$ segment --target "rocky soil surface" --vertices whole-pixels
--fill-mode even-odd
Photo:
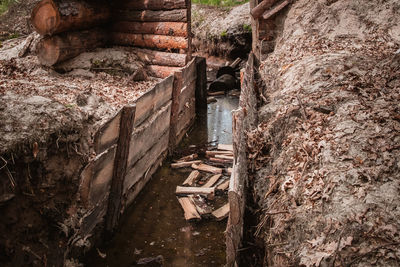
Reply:
[[[264,265],[272,266],[400,266],[400,256],[400,128],[400,3],[394,0],[365,1],[331,0],[298,0],[293,3],[284,18],[284,23],[278,35],[274,51],[261,63],[260,72],[263,86],[260,91],[261,104],[258,128],[248,133],[249,165],[252,171],[252,182],[255,198],[261,208],[260,219],[256,235],[264,240],[266,253]]]

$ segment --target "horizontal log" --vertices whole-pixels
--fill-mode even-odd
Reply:
[[[141,49],[137,48],[139,49],[135,49],[134,53],[137,55],[140,60],[147,64],[153,65],[170,66],[177,67],[181,67],[185,66],[186,62],[186,55],[177,53],[173,53],[157,51],[153,50],[145,49]]]
[[[218,174],[222,173],[222,169],[220,168],[219,168],[204,164],[198,164],[200,165],[194,164],[192,166],[193,170],[194,169],[207,172]]]
[[[179,71],[180,67],[163,66],[157,65],[149,65],[145,67],[147,68],[147,69],[152,76],[159,78],[163,78],[163,79],[172,75],[177,71]]]
[[[195,206],[197,211],[200,215],[205,217],[210,214],[212,213],[212,208],[202,201],[194,196],[195,195],[188,195],[188,197]]]
[[[107,2],[91,1],[91,2],[71,0],[65,0],[61,2],[50,0],[43,0],[36,5],[32,11],[31,18],[31,23],[37,32],[42,35],[52,35],[58,33],[74,30],[87,29],[107,22],[110,17],[110,9],[106,3]]]
[[[262,16],[264,20],[265,19],[266,20],[270,18],[276,14],[289,4],[293,0],[285,0],[283,1],[271,9],[264,12]]]
[[[116,32],[133,33],[149,34],[164,35],[174,36],[187,37],[187,23],[183,22],[142,22],[122,21],[118,21],[113,23],[112,27],[112,31]]]
[[[215,158],[223,159],[233,161],[233,156],[223,155],[215,155]]]
[[[230,179],[227,179],[227,180],[220,184],[216,187],[216,190],[220,190],[224,191],[225,190],[229,187]]]
[[[232,160],[228,160],[224,159],[216,158],[211,157],[210,160],[212,162],[224,164],[231,164],[232,162]]]
[[[186,8],[186,0],[133,0],[125,1],[127,0],[121,1],[122,0],[118,1],[118,6],[132,9],[137,10],[144,10],[148,9],[153,10],[164,10],[177,9],[181,9]]]
[[[162,35],[146,34],[139,34],[123,33],[115,32],[111,34],[113,43],[117,45],[135,46],[147,48],[155,48],[168,50],[175,49],[187,49],[188,45],[187,39],[183,37],[179,37]]]
[[[52,66],[58,63],[74,57],[88,50],[105,45],[107,41],[107,35],[104,30],[96,29],[91,30],[74,32],[69,32],[54,36],[48,37],[43,38],[39,43],[37,47],[37,55],[39,60],[41,64],[48,66]]]
[[[171,168],[180,168],[189,167],[193,165],[191,164],[199,164],[203,161],[200,160],[196,160],[194,161],[180,162],[171,164]]]
[[[270,8],[277,0],[263,0],[263,1],[251,10],[250,13],[255,20],[256,18],[256,20],[260,18],[266,10]]]
[[[196,154],[193,154],[186,156],[183,157],[176,161],[179,162],[188,161],[197,159],[198,158],[198,154],[194,153]]]
[[[233,152],[231,151],[206,151],[206,156],[224,155],[233,155]]]
[[[153,22],[187,22],[187,9],[173,9],[175,10],[163,11],[159,11],[147,10],[143,11],[123,10],[117,10],[115,16],[117,19],[125,21],[130,21]]]
[[[203,187],[187,187],[177,186],[176,188],[176,192],[174,192],[178,195],[191,194],[196,194],[207,195],[212,194],[215,192],[215,188],[213,187],[207,187],[209,188]]]

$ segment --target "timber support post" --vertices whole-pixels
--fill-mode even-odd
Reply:
[[[133,131],[133,126],[135,117],[136,105],[124,106],[121,112],[119,135],[114,163],[112,180],[108,204],[106,219],[106,234],[112,234],[118,224],[122,205],[122,198],[124,181],[126,174],[127,166],[127,162],[129,153],[131,136]]]
[[[206,59],[202,57],[196,57],[196,66],[197,70],[196,87],[195,91],[196,105],[196,109],[197,111],[207,109],[207,90],[206,63]]]

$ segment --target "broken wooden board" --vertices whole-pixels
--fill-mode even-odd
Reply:
[[[216,96],[225,95],[225,91],[217,91],[215,92],[208,92],[208,95],[211,96]]]
[[[192,155],[185,156],[177,160],[176,162],[181,162],[190,161],[194,160],[198,158],[198,154],[190,154]]]
[[[184,182],[183,185],[187,185],[192,186],[195,181],[199,178],[200,174],[200,172],[196,170],[194,171],[192,171],[190,175],[188,177]]]
[[[192,195],[188,195],[188,197],[192,202],[195,206],[198,213],[202,216],[206,216],[212,213],[212,208],[194,196]]]
[[[232,151],[233,153],[233,145],[231,144],[218,144],[217,149],[219,150]]]
[[[216,158],[222,159],[229,160],[233,161],[233,156],[223,155],[215,155],[215,159]]]
[[[205,184],[200,187],[212,187],[219,179],[222,175],[221,174],[217,174],[217,175],[212,176]]]
[[[230,179],[227,179],[227,180],[223,182],[216,187],[216,190],[220,190],[223,191],[227,189],[229,187]]]
[[[190,220],[200,220],[201,218],[201,217],[197,211],[195,206],[188,197],[181,197],[183,198],[178,198],[178,200],[184,212],[184,214],[185,220],[189,221]]]
[[[228,175],[231,175],[232,173],[232,168],[226,168],[225,171]]]
[[[233,155],[233,152],[231,151],[206,151],[206,156],[214,157],[216,155]]]
[[[212,194],[215,192],[215,188],[213,187],[207,187],[209,188],[203,187],[189,187],[177,186],[176,189],[176,194],[179,195],[197,194],[206,195]]]
[[[224,159],[216,158],[211,157],[210,160],[212,162],[224,164],[232,164],[232,160],[228,160]]]
[[[218,174],[222,173],[222,169],[220,168],[219,168],[204,164],[193,164],[191,167],[194,169],[211,173]]]
[[[213,212],[212,213],[212,214],[216,219],[218,221],[222,220],[227,217],[228,217],[229,213],[229,203],[225,204],[225,205],[218,209]]]
[[[194,160],[196,161],[188,161],[175,163],[171,164],[171,168],[180,168],[189,167],[193,165],[194,164],[199,164],[203,161],[199,160]]]

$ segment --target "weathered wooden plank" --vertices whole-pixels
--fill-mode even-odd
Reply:
[[[123,106],[121,113],[120,129],[119,136],[116,151],[114,163],[113,174],[111,185],[105,226],[108,233],[113,233],[119,221],[122,202],[123,186],[127,168],[127,162],[129,151],[130,142],[130,138],[132,134],[134,119],[136,107],[134,104],[130,106]]]
[[[203,217],[203,216],[206,217],[206,216],[211,214],[212,212],[212,208],[206,204],[202,201],[201,201],[193,195],[188,195],[188,197],[194,205],[195,206],[198,213]]]
[[[102,126],[96,133],[94,139],[94,147],[96,154],[100,154],[113,145],[117,142],[119,134],[119,128],[120,124],[121,112],[118,112],[115,116]]]
[[[108,195],[109,189],[113,175],[114,159],[115,158],[116,146],[113,146],[104,152],[95,159],[93,163],[93,175],[90,182],[89,205],[94,206],[98,202],[105,196],[103,195]]]
[[[182,198],[178,198],[178,200],[184,212],[185,221],[186,220],[188,221],[193,220],[197,220],[201,219],[201,217],[197,211],[196,208],[189,198],[185,197],[180,197]]]
[[[162,153],[168,148],[168,143],[169,131],[166,131],[164,135],[158,140],[154,140],[155,142],[154,146],[140,159],[129,169],[125,178],[124,188],[124,192],[126,192],[136,183],[140,181],[145,174],[153,165],[159,158]]]
[[[136,110],[134,126],[135,127],[140,124],[145,120],[169,100],[171,99],[172,95],[172,89],[174,80],[173,77],[168,77],[161,82],[157,84],[152,88],[135,101],[136,105]]]
[[[188,108],[183,110],[179,115],[178,120],[178,122],[176,128],[178,135],[176,136],[178,136],[187,131],[194,121],[196,115],[195,106],[195,101],[193,98],[192,100],[189,104],[188,102]]]
[[[187,9],[178,9],[163,11],[146,10],[142,11],[138,11],[126,9],[125,10],[117,10],[115,16],[119,18],[120,20],[129,21],[155,22],[188,22],[187,13]]]
[[[164,133],[169,129],[170,123],[171,101],[169,101],[145,121],[134,129],[132,134],[130,138],[130,147],[128,159],[128,166],[130,167],[143,157],[146,152],[154,145],[155,140],[159,140]]]
[[[191,194],[196,194],[207,195],[212,194],[215,192],[215,188],[213,187],[207,187],[209,188],[201,187],[189,187],[177,186],[176,188],[176,192],[174,192],[178,195]]]
[[[230,182],[230,179],[227,179],[227,180],[220,184],[216,187],[216,190],[220,190],[222,191],[226,190],[229,186]]]
[[[201,186],[203,187],[212,187],[219,179],[222,175],[220,174],[216,174],[218,175],[214,175],[211,177],[210,178],[204,185]]]
[[[181,162],[171,164],[171,168],[183,168],[192,166],[192,164],[199,164],[203,161],[199,160],[197,160],[193,161]]]
[[[195,154],[191,154],[187,156],[185,156],[177,160],[176,162],[180,162],[194,160],[198,158],[198,154],[194,153]]]
[[[191,105],[191,103],[195,102],[195,90],[196,84],[193,80],[193,82],[185,86],[181,91],[180,97],[179,106],[178,112],[180,113],[185,110],[188,109],[189,109],[189,105]]]
[[[179,141],[177,138],[178,133],[177,131],[177,127],[179,115],[179,111],[178,113],[179,108],[180,96],[181,90],[183,86],[183,75],[182,70],[181,70],[174,73],[174,78],[172,96],[171,118],[170,135],[170,153],[172,153],[173,148],[176,146]]]
[[[262,15],[263,19],[266,20],[270,18],[276,14],[288,5],[293,0],[286,0],[282,1],[278,4],[269,10],[265,11]]]
[[[198,164],[200,165],[194,164],[192,166],[193,170],[194,169],[211,173],[218,174],[222,173],[222,169],[220,168],[219,168],[204,164]]]
[[[183,22],[142,22],[122,21],[118,21],[113,23],[112,27],[112,31],[117,32],[144,34],[167,35],[173,36],[186,37],[188,36],[187,27],[187,23]]]
[[[218,209],[213,212],[212,211],[212,215],[219,221],[222,220],[227,217],[228,217],[230,210],[230,208],[229,203],[225,204],[225,205]]]
[[[167,155],[167,151],[164,151],[158,158],[155,163],[153,163],[151,167],[146,172],[138,182],[131,187],[128,191],[125,196],[126,200],[126,204],[125,207],[127,207],[131,205],[137,196],[151,178],[152,176],[157,170],[161,165],[163,161]]]
[[[217,151],[206,151],[206,156],[224,155],[233,155],[232,151],[221,151],[215,150]]]
[[[197,179],[199,178],[200,174],[200,172],[196,170],[194,171],[192,171],[185,181],[184,180],[183,185],[187,185],[192,186]]]
[[[195,58],[193,58],[187,65],[186,67],[182,68],[183,83],[183,87],[182,88],[187,85],[190,84],[196,80],[197,74],[197,66]]]
[[[254,19],[259,19],[267,9],[268,9],[278,0],[263,0],[262,2],[255,7],[251,9],[250,13]]]
[[[215,155],[215,158],[223,159],[233,161],[233,156],[223,155]]]
[[[217,148],[219,149],[217,150],[231,151],[232,153],[233,149],[233,145],[231,144],[218,144]]]

